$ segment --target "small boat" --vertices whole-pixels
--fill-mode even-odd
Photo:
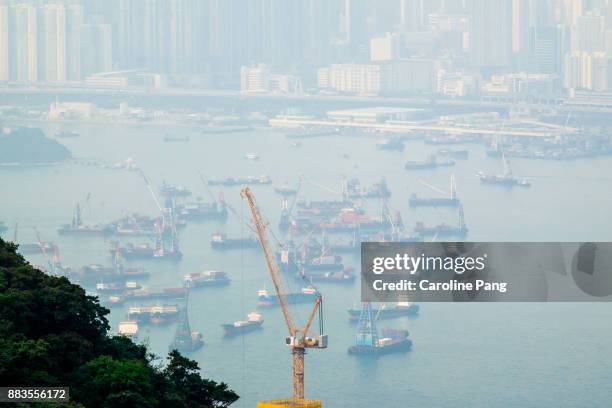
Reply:
[[[187,136],[173,136],[166,134],[164,137],[164,142],[189,142],[190,140],[191,139]]]
[[[258,154],[254,153],[246,153],[244,156],[246,159],[254,161],[258,161],[260,158],[260,156]]]
[[[255,311],[247,314],[247,320],[240,320],[233,323],[227,324],[223,324],[222,327],[224,331],[224,335],[229,337],[247,333],[255,331],[261,329],[264,321],[261,314]]]
[[[78,133],[74,131],[69,131],[63,130],[55,133],[55,137],[58,138],[77,138],[80,136],[79,133]]]
[[[397,151],[401,151],[405,148],[403,139],[399,136],[391,136],[391,137],[378,141],[376,145],[379,150]]]

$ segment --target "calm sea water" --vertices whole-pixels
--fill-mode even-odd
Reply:
[[[367,137],[340,137],[305,140],[299,149],[280,133],[265,131],[208,136],[186,127],[135,125],[72,125],[81,138],[61,140],[78,157],[96,157],[113,162],[132,157],[154,183],[166,182],[183,185],[208,200],[206,191],[199,179],[198,170],[210,178],[270,174],[275,184],[294,183],[304,175],[303,195],[309,199],[333,199],[343,176],[357,176],[367,185],[384,175],[393,192],[390,202],[392,209],[401,211],[407,227],[419,220],[429,223],[456,222],[456,211],[441,209],[408,209],[408,194],[435,195],[422,181],[448,191],[450,172],[456,175],[459,195],[463,202],[472,241],[612,241],[612,173],[612,158],[560,162],[513,160],[514,172],[532,178],[532,188],[510,190],[480,185],[476,171],[501,171],[501,160],[486,157],[483,146],[472,145],[470,161],[458,161],[456,167],[424,172],[407,172],[402,168],[406,159],[423,159],[438,148],[415,140],[401,153],[375,151],[375,139]],[[309,352],[306,358],[306,396],[323,400],[326,407],[465,406],[482,407],[611,406],[612,394],[609,384],[612,368],[612,305],[605,304],[424,304],[418,317],[382,322],[378,325],[409,329],[414,346],[412,351],[371,360],[357,359],[345,353],[354,340],[355,326],[348,322],[346,310],[359,300],[359,284],[349,286],[319,285],[325,300],[325,324],[331,340],[328,350]],[[178,263],[135,262],[154,273],[146,285],[153,289],[180,285],[184,274],[209,269],[224,269],[233,280],[229,287],[193,292],[190,307],[190,325],[203,333],[206,346],[190,356],[199,362],[205,376],[226,382],[243,397],[236,406],[254,406],[257,400],[290,395],[290,355],[283,343],[286,332],[280,310],[264,310],[264,330],[230,340],[222,338],[221,324],[243,318],[256,306],[256,290],[271,284],[259,250],[216,252],[209,249],[210,234],[221,230],[237,236],[247,233],[238,217],[230,217],[226,224],[192,222],[180,234],[184,259]],[[109,244],[101,238],[57,237],[56,229],[70,220],[75,203],[81,201],[85,223],[107,222],[132,212],[156,215],[156,207],[141,177],[136,173],[64,164],[38,168],[0,168],[0,219],[10,226],[19,221],[19,242],[34,242],[36,226],[44,239],[59,242],[63,264],[77,267],[90,263],[110,264]],[[282,202],[269,185],[253,188],[262,213],[276,226]],[[142,328],[140,336],[159,355],[165,355],[176,326]],[[241,202],[238,188],[224,188],[225,198],[247,218],[249,209]],[[163,143],[165,133],[191,136],[190,143]],[[113,310],[110,317],[114,329],[125,316],[126,308]],[[308,306],[296,306],[293,310],[299,323],[307,317]],[[259,163],[243,159],[247,151],[261,154]],[[345,256],[346,265],[358,267],[358,257]],[[298,282],[285,278],[287,290],[298,290]],[[47,135],[53,135],[60,125],[44,124]],[[31,256],[31,263],[43,265],[42,256]],[[368,205],[373,213],[380,207],[375,200]],[[12,228],[5,236],[12,238]]]

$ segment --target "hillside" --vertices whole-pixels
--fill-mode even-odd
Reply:
[[[17,251],[17,246],[0,239],[0,386],[70,386],[71,407],[187,407],[191,408],[226,407],[238,399],[237,395],[224,384],[201,378],[198,365],[175,351],[168,355],[163,366],[143,345],[134,344],[130,339],[109,335],[108,310],[101,306],[96,297],[88,296],[80,286],[72,284],[67,278],[49,276],[29,265]]]
[[[0,164],[42,164],[58,162],[67,159],[71,157],[71,153],[66,147],[54,140],[46,137],[41,129],[24,127],[14,128],[9,134],[0,133]]]

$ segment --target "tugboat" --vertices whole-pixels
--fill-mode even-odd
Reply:
[[[223,324],[222,327],[224,331],[224,335],[228,337],[235,336],[255,331],[261,329],[264,321],[261,314],[255,311],[247,314],[247,320],[240,320],[233,323],[227,324]]]

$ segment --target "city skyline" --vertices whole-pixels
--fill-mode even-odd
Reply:
[[[0,82],[21,84],[76,83],[94,87],[192,87],[218,89],[239,89],[246,92],[267,92],[294,93],[310,91],[373,95],[437,94],[454,97],[471,97],[485,92],[514,93],[519,92],[567,95],[576,90],[607,92],[612,91],[612,0],[449,0],[443,1],[403,0],[282,0],[177,0],[48,1],[0,0]]]

